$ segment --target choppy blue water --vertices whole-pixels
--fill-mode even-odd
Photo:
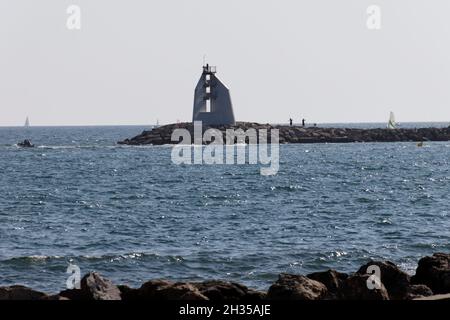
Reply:
[[[56,292],[65,288],[69,260],[81,267],[82,274],[95,269],[115,282],[137,286],[148,279],[163,278],[182,280],[222,279],[239,281],[256,288],[267,288],[280,272],[305,273],[333,268],[348,272],[356,271],[369,258],[390,259],[412,273],[419,258],[437,251],[450,251],[449,178],[450,143],[427,143],[422,149],[411,143],[331,144],[315,145],[281,145],[281,166],[278,176],[266,177],[259,175],[259,166],[175,166],[170,160],[171,147],[135,147],[117,146],[114,142],[140,133],[145,127],[82,127],[44,128],[0,128],[0,285],[22,284],[50,292]],[[34,149],[19,149],[13,144],[30,136],[38,147]]]

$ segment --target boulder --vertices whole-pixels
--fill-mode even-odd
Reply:
[[[101,276],[100,274],[94,272],[88,274],[83,277],[80,284],[81,288],[79,289],[72,289],[63,291],[59,293],[59,296],[67,298],[71,300],[121,300],[121,292],[118,287],[114,285],[111,281]]]
[[[81,290],[84,290],[94,300],[121,300],[120,290],[109,280],[94,272],[95,273],[90,273],[85,276],[81,281]]]
[[[89,300],[89,296],[83,291],[78,289],[68,289],[60,292],[57,296],[65,298],[69,300]]]
[[[324,299],[327,294],[327,289],[325,285],[317,281],[313,280],[301,275],[297,275],[281,274],[277,282],[272,285],[269,289],[267,297],[270,300],[319,300]]]
[[[244,301],[253,302],[258,302],[267,300],[267,293],[265,292],[260,291],[251,289],[249,289],[245,297],[244,296]]]
[[[120,288],[123,300],[173,300],[177,301],[181,300],[192,301],[201,301],[208,300],[208,298],[202,294],[196,286],[188,283],[176,283],[164,280],[152,280],[145,283],[138,289],[133,289],[126,286],[121,286]]]
[[[37,291],[31,289],[24,286],[15,285],[15,286],[4,287],[0,287],[0,300],[43,300],[47,298],[48,296],[44,293]]]
[[[395,300],[403,300],[407,294],[408,287],[410,286],[410,276],[399,268],[393,263],[389,261],[370,261],[365,265],[360,268],[357,273],[363,275],[367,274],[367,271],[370,266],[375,265],[379,267],[381,271],[381,281],[386,288],[389,294],[390,299]]]
[[[140,299],[146,299],[150,300],[159,298],[158,297],[158,291],[164,288],[175,285],[174,284],[174,283],[170,281],[162,280],[152,280],[145,282],[138,290],[138,295]]]
[[[210,301],[215,301],[239,300],[244,301],[260,301],[265,299],[266,295],[265,293],[249,289],[245,286],[237,283],[232,282],[218,281],[208,281],[201,283],[194,283],[193,285],[200,291],[202,295],[206,296]]]
[[[351,276],[343,282],[340,290],[338,293],[338,298],[342,300],[389,300],[389,295],[386,289],[382,283],[381,288],[372,290],[368,288],[367,282],[370,276],[368,275],[354,274],[356,275]]]
[[[343,282],[348,278],[348,274],[340,273],[334,270],[329,270],[325,272],[318,272],[307,275],[307,277],[313,280],[318,281],[326,286],[329,295],[328,298],[331,299],[335,298],[336,294],[340,289]]]
[[[412,285],[407,288],[407,289],[406,293],[404,297],[405,300],[412,300],[420,298],[432,296],[433,294],[432,290],[428,287],[424,285]]]
[[[126,285],[119,285],[118,287],[121,293],[121,299],[125,301],[138,300],[139,300],[139,289],[132,288]]]
[[[425,257],[420,260],[416,271],[416,275],[412,279],[413,284],[422,284],[426,285],[436,294],[441,294],[450,293],[450,254],[441,253],[437,253],[432,256]]]
[[[196,287],[191,284],[187,283],[175,283],[175,284],[159,289],[157,293],[157,299],[175,301],[173,300],[194,301],[204,301],[209,299],[200,292]]]

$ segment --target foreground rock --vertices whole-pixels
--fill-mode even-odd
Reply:
[[[412,282],[416,284],[423,284],[428,286],[436,294],[441,294],[450,293],[450,254],[441,253],[437,253],[430,257],[425,257],[420,260],[418,267],[416,271],[416,275],[413,277]]]
[[[206,282],[193,284],[198,288],[202,294],[212,301],[219,301],[236,300],[254,302],[263,300],[267,297],[266,293],[257,291],[250,289],[243,285],[236,283],[232,282],[218,281],[208,281]]]
[[[381,284],[381,288],[372,290],[368,288],[367,283],[370,276],[366,274],[366,275],[357,274],[350,277],[343,282],[342,287],[339,293],[338,297],[342,300],[389,300],[389,295],[387,290],[383,284]]]
[[[12,286],[8,287],[0,287],[0,300],[44,300],[48,298],[48,296],[44,293],[37,291],[31,289],[23,286]]]
[[[370,261],[361,267],[356,273],[348,275],[334,270],[312,273],[307,276],[287,274],[281,274],[276,282],[271,285],[267,293],[254,290],[238,283],[225,281],[187,282],[176,282],[164,280],[152,280],[145,283],[140,288],[131,288],[127,286],[117,286],[97,273],[90,273],[83,277],[80,290],[65,290],[56,295],[50,295],[21,286],[0,287],[0,300],[123,300],[128,301],[143,300],[208,301],[233,301],[256,302],[268,300],[414,300],[450,300],[450,286],[449,276],[450,254],[438,253],[430,257],[426,257],[420,260],[415,277],[411,277],[390,261]],[[380,270],[381,285],[379,289],[369,288],[372,281],[368,272],[369,266],[378,266]]]
[[[410,285],[410,276],[405,272],[401,270],[394,263],[387,261],[369,261],[368,263],[360,268],[357,273],[361,275],[366,275],[369,267],[375,265],[379,267],[381,272],[381,281],[385,287],[389,295],[390,299],[401,300],[405,298],[408,293],[408,289]]]
[[[313,280],[315,280],[325,285],[328,291],[327,299],[335,299],[338,297],[338,293],[341,289],[344,282],[348,277],[348,274],[340,273],[334,270],[329,270],[325,272],[320,272],[309,274],[307,277]]]
[[[273,300],[320,300],[325,298],[327,294],[327,289],[325,285],[317,281],[308,278],[304,276],[298,275],[281,274],[277,282],[271,286],[268,292],[268,299]]]
[[[145,283],[138,289],[133,289],[122,286],[121,288],[123,300],[174,300],[197,301],[208,300],[208,298],[201,293],[194,285],[182,282],[176,283],[170,281],[160,280],[152,280]]]
[[[405,294],[403,298],[405,300],[415,300],[421,298],[423,298],[433,296],[433,294],[432,290],[428,287],[424,285],[410,285],[407,289]]]
[[[80,290],[75,289],[71,290],[66,290],[60,293],[59,296],[65,298],[72,300],[121,300],[121,293],[118,287],[114,285],[111,281],[94,272],[95,273],[90,273],[83,277],[80,284],[81,287]]]
[[[412,141],[416,142],[435,141],[450,141],[450,128],[394,129],[396,130],[382,129],[362,129],[340,128],[330,128],[286,126],[274,126],[267,124],[263,124],[243,122],[239,122],[234,126],[224,126],[206,127],[202,130],[213,128],[220,130],[222,134],[225,143],[227,135],[225,130],[230,129],[241,129],[245,131],[251,129],[255,129],[258,133],[261,129],[266,130],[279,129],[279,143],[340,143],[363,142],[405,142]],[[136,137],[117,142],[118,144],[129,145],[154,145],[177,144],[180,141],[171,141],[171,137],[174,130],[179,129],[185,129],[189,131],[193,140],[194,134],[194,129],[192,123],[181,123],[159,127],[149,131],[145,131]]]
[[[237,283],[221,281],[210,281],[199,283],[174,282],[162,280],[153,280],[147,282],[138,289],[133,289],[126,286],[120,286],[123,300],[174,300],[197,301],[207,300],[212,301],[234,301],[238,300],[243,301],[260,301],[265,299],[266,295],[265,293],[252,290],[243,285]]]

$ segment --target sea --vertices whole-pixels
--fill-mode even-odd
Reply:
[[[178,281],[199,281],[217,279],[239,282],[256,289],[267,289],[281,273],[306,274],[331,268],[344,272],[354,272],[370,259],[390,260],[412,275],[420,258],[433,252],[450,252],[450,142],[427,142],[420,149],[415,142],[395,143],[297,144],[280,146],[280,169],[276,176],[261,176],[259,165],[174,165],[171,160],[172,146],[119,146],[116,142],[148,130],[149,126],[93,126],[89,127],[0,127],[0,286],[24,285],[50,293],[56,293],[66,288],[69,265],[78,265],[82,275],[95,270],[116,283],[138,287],[147,280],[163,278]],[[324,126],[369,128],[385,127],[385,124],[318,124]],[[403,127],[445,127],[448,123],[409,123]],[[30,149],[18,148],[16,143],[30,138],[37,147]]]

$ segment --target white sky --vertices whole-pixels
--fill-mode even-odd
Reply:
[[[158,118],[161,123],[191,120],[194,87],[199,78],[204,54],[210,64],[218,66],[218,76],[230,87],[237,121],[286,122],[291,117],[298,122],[303,116],[310,122],[386,122],[390,111],[395,111],[398,122],[417,121],[450,121],[450,0],[308,0],[54,0],[0,0],[0,125],[22,125],[29,114],[32,125],[154,124]],[[82,30],[70,31],[66,28],[67,8],[72,3],[82,8]],[[382,8],[382,29],[377,31],[366,29],[367,7],[373,3]]]

